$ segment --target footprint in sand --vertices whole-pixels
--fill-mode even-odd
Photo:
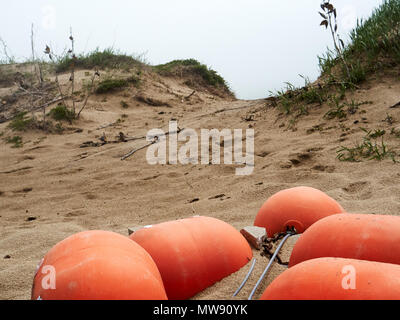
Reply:
[[[294,157],[289,160],[293,165],[298,166],[303,164],[306,162],[307,162],[312,159],[313,156],[312,153],[297,153],[299,154],[295,154],[292,156]]]
[[[29,152],[41,150],[46,149],[51,149],[51,146],[47,145],[43,146],[38,146],[28,149],[27,149],[22,152],[26,153],[30,153]],[[46,151],[48,150],[43,150]]]
[[[313,147],[315,148],[311,148],[306,151],[308,152],[317,152],[322,151],[325,149],[322,147]]]
[[[95,194],[90,193],[86,193],[85,196],[86,199],[90,200],[94,200],[98,198]]]
[[[32,190],[33,192],[33,188],[29,187],[27,187],[21,190],[13,191],[14,194],[27,193],[31,192]]]
[[[257,154],[258,157],[264,158],[271,154],[271,152],[265,151],[262,152]]]
[[[348,193],[355,194],[353,193],[358,193],[364,190],[370,183],[366,181],[359,181],[361,182],[357,182],[349,184],[348,186],[343,188],[344,191]]]
[[[174,172],[167,174],[167,177],[170,178],[178,178],[182,175],[181,174],[177,172]]]
[[[295,166],[299,166],[305,164],[309,162],[314,158],[316,154],[314,153],[322,151],[325,149],[322,147],[314,147],[308,149],[304,152],[297,153],[293,154],[290,155],[291,159],[289,159],[289,163],[290,163]]]
[[[333,173],[335,170],[336,169],[335,166],[327,166],[321,165],[317,165],[312,168],[312,170],[313,170],[321,172]]]
[[[88,214],[89,213],[83,210],[76,210],[71,212],[70,212],[64,215],[64,217],[69,218],[84,216]]]
[[[219,194],[221,195],[217,195],[213,197],[210,197],[209,200],[217,200],[224,201],[232,198],[230,197],[228,197],[224,194]]]
[[[371,199],[373,195],[372,191],[368,188],[371,184],[370,182],[364,181],[360,181],[358,182],[352,183],[347,186],[348,187],[342,188],[342,189],[351,196],[352,199],[362,200],[366,200]]]
[[[144,181],[149,181],[154,180],[160,177],[161,176],[163,175],[160,174],[158,175],[151,176],[143,179],[141,180]]]
[[[25,174],[26,172],[27,171],[34,168],[29,166],[30,167],[25,167],[17,169],[10,170],[8,171],[0,172],[0,174],[5,174],[20,173]],[[25,172],[22,172],[23,171]]]
[[[27,156],[23,156],[19,162],[19,163],[25,161],[30,161],[35,160],[35,157],[30,155],[25,155]]]

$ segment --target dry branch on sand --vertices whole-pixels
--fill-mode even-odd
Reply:
[[[135,97],[137,101],[142,102],[148,105],[155,107],[166,107],[171,108],[171,105],[167,102],[163,101],[140,94]]]
[[[391,108],[396,108],[400,107],[400,102],[397,103],[390,107]]]
[[[121,160],[123,161],[127,159],[133,155],[137,152],[147,148],[159,142],[160,142],[160,137],[154,137],[154,140],[150,143],[144,146],[137,149],[135,149],[130,152],[122,157]],[[178,131],[170,132],[165,133],[165,137],[166,136],[173,134],[179,133],[185,130],[185,129],[178,128]]]

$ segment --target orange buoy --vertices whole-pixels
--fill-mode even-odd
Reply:
[[[287,231],[288,226],[290,228],[294,227],[298,233],[302,233],[315,222],[327,216],[344,212],[344,209],[333,199],[321,191],[308,187],[299,187],[281,191],[269,198],[259,211],[255,221],[255,226],[266,228],[268,236],[272,237],[278,233]]]
[[[400,300],[400,265],[398,265],[350,259],[330,258],[320,258],[307,261],[299,264],[289,269],[276,278],[266,290],[260,300]]]
[[[46,255],[39,266],[34,279],[31,298],[35,300],[39,299],[44,300],[163,300],[167,299],[160,274],[155,263],[146,251],[128,238],[115,233],[103,231],[90,231],[76,234],[62,241],[52,248]]]
[[[290,266],[293,266],[301,262],[315,258],[326,257],[332,257],[349,258],[361,260],[366,260],[396,264],[400,264],[400,217],[394,216],[371,215],[355,214],[340,214],[327,217],[319,221],[312,226],[300,237],[293,250],[290,261]]]
[[[194,217],[187,219],[164,223],[144,228],[131,235],[131,239],[143,247],[152,257],[156,263],[161,274],[168,298],[174,300],[188,299],[245,266],[252,258],[252,250],[243,236],[236,229],[224,222],[210,217]]]

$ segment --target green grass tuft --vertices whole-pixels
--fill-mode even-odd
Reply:
[[[11,137],[6,138],[6,143],[11,144],[13,144],[12,148],[21,148],[23,145],[23,141],[21,137],[19,136],[15,136],[11,138]]]
[[[305,87],[297,88],[292,84],[288,82],[286,84],[286,88],[282,90],[278,90],[276,93],[270,92],[270,95],[276,97],[283,112],[287,115],[291,114],[294,111],[299,111],[298,115],[304,115],[308,114],[307,107],[309,105],[315,104],[322,105],[328,98],[328,94],[327,89],[320,86],[315,86],[310,83],[309,79],[301,76],[305,81]]]
[[[124,100],[120,102],[121,107],[124,109],[128,109],[129,108],[129,104],[125,101]]]
[[[122,79],[108,79],[101,81],[98,85],[95,92],[98,94],[102,94],[114,91],[128,86],[129,84],[128,80]]]
[[[218,87],[219,86],[229,89],[227,84],[223,77],[222,77],[214,70],[194,59],[187,59],[185,60],[175,60],[165,64],[154,66],[154,70],[160,74],[166,76],[172,76],[188,74],[192,73],[201,76],[204,81],[209,85]]]
[[[381,161],[389,157],[393,162],[397,162],[396,158],[397,154],[393,151],[389,149],[387,145],[384,141],[384,136],[386,133],[386,131],[382,130],[369,131],[362,128],[362,129],[366,134],[364,138],[362,143],[357,143],[354,148],[345,147],[341,147],[337,152],[338,156],[337,157],[340,161],[347,162],[360,162],[364,159]],[[376,141],[381,138],[380,142]]]
[[[27,112],[19,112],[10,123],[8,126],[8,127],[14,131],[25,131],[30,127],[33,122],[33,119],[31,118],[26,118],[26,116]]]
[[[58,106],[54,108],[49,112],[49,116],[53,119],[57,121],[67,121],[71,123],[75,118],[75,113],[71,110],[69,110],[66,106],[62,105],[58,105]]]
[[[142,66],[143,62],[136,58],[132,56],[121,53],[111,48],[109,48],[102,51],[98,49],[90,53],[86,54],[82,54],[78,56],[75,62],[75,67],[82,69],[90,69],[97,68],[104,69],[108,68],[113,69],[128,69],[132,68],[136,66]],[[69,56],[65,56],[59,60],[56,65],[56,72],[60,73],[65,72],[70,70],[73,60]]]

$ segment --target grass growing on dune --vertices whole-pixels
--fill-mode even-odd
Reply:
[[[58,105],[58,106],[54,108],[50,111],[48,115],[52,118],[57,121],[67,121],[71,123],[75,118],[75,113],[67,108],[66,106],[62,105]]]
[[[276,93],[270,92],[270,95],[276,97],[280,107],[283,112],[287,115],[291,114],[294,111],[298,111],[298,116],[308,114],[307,110],[308,106],[314,104],[318,105],[322,105],[328,98],[328,92],[325,87],[320,86],[316,86],[312,85],[309,79],[303,76],[301,76],[305,81],[304,87],[298,88],[292,84],[288,82],[286,84],[286,88],[282,90],[278,90]]]
[[[11,130],[16,131],[25,131],[30,127],[33,122],[33,119],[31,118],[26,118],[27,112],[19,112],[9,124],[8,126]]]
[[[393,150],[389,149],[387,145],[384,141],[384,137],[387,131],[381,130],[368,130],[361,128],[365,133],[362,143],[357,143],[353,148],[347,147],[341,147],[337,152],[338,156],[337,157],[340,161],[345,162],[360,162],[364,159],[371,160],[376,160],[381,161],[389,157],[393,162],[397,163],[396,157],[398,156]]]
[[[131,77],[124,79],[120,79],[108,78],[104,80],[100,81],[95,91],[98,94],[102,94],[112,92],[129,86],[130,85],[134,85],[137,89],[140,85],[140,80],[139,76],[131,76]]]
[[[94,51],[87,54],[82,54],[78,56],[75,61],[75,68],[88,69],[99,68],[104,69],[108,68],[113,69],[127,69],[131,68],[135,66],[144,65],[139,59],[129,55],[124,54],[111,48],[109,48],[102,51],[98,49]],[[65,72],[70,70],[70,67],[73,61],[70,56],[66,55],[58,60],[56,67],[56,72]]]
[[[22,137],[18,136],[14,136],[14,137],[11,138],[11,137],[6,138],[6,143],[8,144],[12,144],[12,148],[21,148],[23,145],[23,141]]]
[[[182,75],[192,73],[199,75],[208,84],[212,86],[220,86],[225,87],[229,89],[227,84],[223,77],[222,77],[214,70],[201,63],[194,59],[188,59],[184,60],[175,60],[165,64],[154,66],[154,70],[160,74],[165,76],[178,75]]]
[[[358,84],[363,82],[370,74],[400,65],[400,0],[385,0],[372,14],[368,19],[358,21],[357,26],[350,32],[350,41],[346,46],[338,35],[337,15],[341,16],[330,2],[326,0],[321,6],[324,11],[319,13],[324,19],[321,25],[332,31],[335,50],[329,49],[323,55],[318,57],[321,75],[318,83],[312,84],[306,79],[304,87],[296,88],[288,82],[286,88],[270,95],[276,98],[275,103],[287,115],[292,115],[296,118],[307,113],[309,106],[313,104],[318,105],[328,102],[332,105],[331,110],[324,117],[328,119],[345,119],[347,115],[356,113],[359,105],[354,102],[348,104],[345,100],[347,90],[357,88]]]
[[[400,63],[400,0],[385,0],[372,14],[368,19],[358,21],[356,27],[350,32],[350,43],[344,48],[343,55],[350,69],[350,79],[346,79],[346,74],[342,68],[340,76],[342,80],[347,80],[354,84],[360,83],[366,79],[367,75],[383,68],[391,67]],[[319,58],[319,63],[322,74],[331,74],[333,68],[340,65],[339,56],[333,50],[329,50]]]

